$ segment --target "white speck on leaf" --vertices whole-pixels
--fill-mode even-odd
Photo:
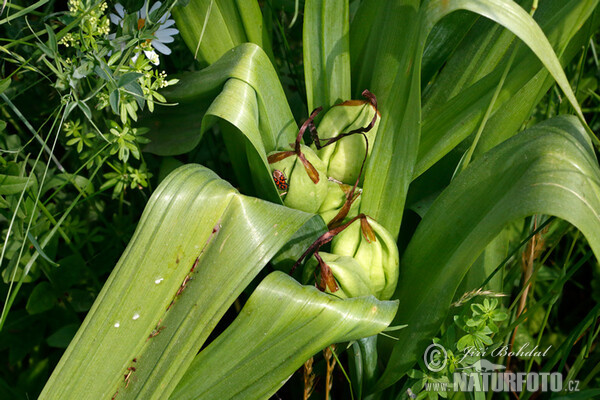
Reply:
[[[118,322],[117,321],[114,325],[115,328],[119,328],[120,327],[120,323]]]
[[[157,283],[157,285],[159,284],[165,279],[163,278],[159,278],[154,281],[156,285]]]
[[[133,320],[137,320],[140,316],[139,313],[135,313],[132,318]]]

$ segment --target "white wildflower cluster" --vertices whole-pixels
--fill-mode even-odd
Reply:
[[[166,81],[167,75],[166,73],[163,69],[163,71],[159,73],[157,80],[158,82],[159,80],[159,87],[162,88],[169,86],[169,84],[167,80]]]
[[[142,52],[145,56],[153,65],[158,65],[160,61],[159,56],[156,52],[166,55],[171,54],[171,50],[165,45],[174,41],[173,36],[179,33],[177,29],[172,27],[175,23],[174,19],[170,19],[170,13],[165,13],[161,18],[156,21],[151,21],[159,27],[153,33],[153,38],[141,43],[135,50],[132,60],[134,64]],[[162,3],[157,1],[149,10],[144,5],[137,13],[137,27],[139,31],[146,26],[146,21],[149,20],[149,16],[160,8]],[[123,28],[123,21],[127,13],[122,4],[115,4],[115,13],[110,13],[110,19],[112,23]],[[116,34],[111,34],[108,38],[112,40],[116,38]]]
[[[68,0],[68,7],[69,11],[72,16],[81,18],[80,25],[84,34],[90,37],[99,36],[107,36],[110,32],[110,19],[104,14],[108,7],[107,3],[103,2],[99,4],[93,4],[93,2],[89,0]],[[75,47],[79,41],[71,34],[69,33],[58,42],[66,47]]]
[[[68,3],[68,8],[71,13],[75,13],[80,10],[83,6],[82,1],[80,0],[69,0]]]
[[[74,46],[77,41],[72,33],[67,33],[58,43],[66,47]]]

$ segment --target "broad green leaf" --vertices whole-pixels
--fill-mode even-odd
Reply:
[[[271,178],[266,157],[269,152],[286,147],[294,141],[298,130],[277,75],[266,54],[256,45],[248,43],[239,46],[226,53],[219,61],[201,71],[181,76],[179,84],[169,88],[163,92],[168,101],[180,103],[184,106],[184,112],[193,112],[199,121],[204,112],[194,113],[194,104],[206,104],[207,100],[214,100],[205,112],[200,129],[196,127],[174,131],[170,125],[161,123],[162,113],[145,120],[146,125],[153,129],[148,136],[152,141],[144,150],[162,155],[174,155],[189,151],[198,144],[204,132],[219,120],[223,120],[233,126],[238,132],[237,138],[229,133],[228,138],[236,141],[236,159],[252,173],[250,176],[256,185],[256,190],[263,197],[275,202],[280,202],[275,186]],[[240,148],[246,148],[245,159],[239,160]],[[240,181],[249,177],[245,175],[238,177]],[[164,110],[171,113],[172,107]],[[235,166],[238,171],[243,168]]]
[[[310,0],[305,3],[304,12],[303,41],[303,52],[304,70],[308,107],[309,112],[320,106],[325,110],[337,103],[351,98],[349,39],[349,13],[348,0]]]
[[[200,133],[201,129],[202,117],[208,108],[212,99],[208,97],[205,99],[200,99],[194,102],[180,103],[174,106],[162,107],[156,107],[153,113],[146,113],[140,120],[141,125],[149,128],[150,130],[146,136],[151,140],[143,149],[143,151],[163,156],[173,156],[182,154],[190,151],[200,142],[201,138]]]
[[[591,33],[596,31],[600,25],[600,14],[596,12],[600,1],[596,0],[578,1],[574,0],[567,2],[555,0],[553,3],[546,2],[540,11],[540,17],[547,21],[549,42],[556,46],[556,51],[563,65],[568,65],[574,58],[589,42]],[[520,128],[518,122],[527,120],[533,112],[537,104],[555,83],[553,78],[548,71],[540,65],[541,69],[507,102],[502,106],[488,122],[475,151],[475,155],[482,154],[509,137],[515,134]],[[586,95],[579,84],[577,95],[580,105],[582,102],[580,95]],[[564,101],[562,109],[570,108],[568,103]],[[538,59],[531,62],[540,64]]]
[[[41,394],[41,399],[72,398],[111,398],[117,391],[120,398],[166,398],[225,311],[274,254],[305,224],[315,216],[242,195],[208,169],[198,165],[188,164],[174,171],[159,186],[148,203],[132,239],[70,345]],[[123,379],[131,371],[130,379]]]
[[[470,0],[461,0],[450,2],[428,0],[419,5],[417,1],[403,0],[380,2],[366,0],[362,2],[351,28],[351,48],[354,88],[366,86],[378,96],[382,115],[382,119],[373,151],[366,173],[361,211],[371,216],[387,228],[392,234],[397,235],[399,229],[408,188],[416,162],[415,153],[419,145],[420,129],[420,68],[425,40],[437,22],[450,13],[459,10],[468,10],[488,18],[506,27],[526,43],[548,69],[566,95],[582,121],[584,120],[574,95],[550,44],[539,27],[527,12],[510,0],[492,0],[485,2]]]
[[[348,359],[350,370],[351,380],[356,398],[362,398],[362,392],[368,393],[376,382],[379,375],[378,367],[377,336],[370,336],[358,340],[352,344],[352,349],[348,354]]]
[[[255,90],[249,84],[237,79],[230,79],[225,84],[222,92],[215,99],[207,111],[203,120],[201,133],[203,133],[220,119],[226,121],[233,129],[226,127],[224,137],[231,159],[235,160],[233,164],[239,181],[246,179],[245,183],[254,183],[251,194],[261,193],[265,199],[275,202],[281,202],[270,173],[266,147],[274,148],[275,144],[265,135],[260,131],[259,107]]]
[[[484,113],[504,67],[503,63],[498,64],[499,54],[510,56],[510,42],[504,39],[498,43],[486,41],[490,30],[502,30],[500,36],[513,36],[501,27],[486,26],[493,22],[483,19],[469,35],[450,59],[435,81],[423,94],[423,126],[418,159],[415,169],[415,179],[411,184],[407,202],[413,210],[422,209],[424,204],[430,204],[444,187],[448,185],[459,161],[471,144],[467,136],[476,129]],[[519,43],[520,49],[497,100],[474,153],[476,157],[522,130],[524,121],[534,124],[536,120],[530,117],[536,105],[555,82],[532,52]],[[560,0],[549,0],[541,3],[535,14],[536,18],[565,65],[589,42],[591,32],[595,32],[600,25],[600,13],[589,14],[597,7],[598,1]],[[463,61],[473,59],[493,79],[465,80],[463,74],[470,64]],[[453,91],[457,81],[465,82],[469,86],[447,102],[442,93]],[[438,92],[434,96],[445,99],[432,105],[432,92]],[[481,77],[482,71],[470,71],[469,75]],[[478,46],[485,48],[483,56]],[[582,22],[587,18],[587,23],[581,27]],[[495,67],[500,70],[492,72]]]
[[[433,28],[427,39],[426,45],[423,53],[421,74],[422,80],[422,87],[426,86],[434,75],[440,70],[450,55],[453,54],[473,25],[478,20],[478,16],[467,12],[456,12],[444,18],[437,24]]]
[[[405,199],[417,154],[420,131],[420,73],[421,57],[424,44],[419,35],[419,2],[415,0],[381,1],[375,0],[367,0],[362,2],[352,23],[350,35],[353,87],[355,93],[367,88],[377,96],[379,108],[382,116],[376,139],[366,170],[361,205],[361,211],[375,219],[389,231],[393,236],[397,237],[403,212]]]
[[[249,42],[254,43],[263,48],[267,55],[273,59],[270,41],[266,30],[263,25],[261,10],[256,0],[192,0],[186,5],[173,8],[173,15],[181,35],[194,57],[210,65],[215,62],[231,49],[241,44]]]
[[[302,286],[282,272],[273,272],[263,280],[249,299],[238,317],[219,337],[197,356],[170,398],[174,400],[195,398],[210,399],[252,399],[267,398],[276,392],[307,359],[325,347],[333,343],[350,341],[377,334],[386,328],[392,320],[398,306],[396,301],[379,301],[372,296],[342,300],[330,295],[325,294],[310,286]]]
[[[578,103],[557,57],[552,47],[541,29],[527,12],[512,0],[488,0],[484,2],[472,0],[454,0],[450,2],[443,2],[436,0],[425,0],[422,6],[424,18],[422,30],[423,34],[427,36],[435,24],[445,16],[457,10],[466,10],[476,13],[492,20],[507,28],[524,42],[537,56],[557,82],[579,117],[585,125],[585,120]]]
[[[162,92],[168,101],[184,104],[189,104],[208,99],[212,100],[222,89],[225,82],[231,79],[237,79],[249,85],[256,93],[256,100],[258,104],[258,110],[246,110],[258,115],[260,133],[267,152],[284,147],[294,140],[298,130],[286,100],[286,98],[276,73],[268,58],[260,48],[252,44],[243,44],[224,55],[218,62],[201,71],[183,75],[177,85],[168,88]],[[159,147],[162,137],[153,137],[153,141],[160,142],[154,147],[149,147],[148,151],[163,155],[171,155],[180,154],[191,149],[197,145],[201,138],[197,131],[194,138],[188,138],[189,142],[185,148],[181,147],[175,152],[167,150],[159,153]]]
[[[499,27],[490,27],[491,21],[479,21],[432,85],[424,94],[423,111],[423,127],[417,164],[415,168],[415,177],[419,176],[477,129],[505,67],[505,63],[511,52],[512,34]],[[492,116],[487,123],[477,150],[479,154],[513,135],[529,116],[533,108],[554,81],[535,55],[522,44],[518,44],[518,54],[492,110]],[[579,29],[598,4],[597,0],[552,0],[542,2],[535,17],[564,63],[571,60],[574,56],[589,39],[588,35],[600,21],[598,17],[594,18],[593,26]]]
[[[535,214],[555,215],[570,222],[583,232],[596,256],[600,255],[600,172],[589,137],[580,122],[574,116],[551,119],[513,137],[475,161],[449,185],[433,204],[419,225],[401,260],[399,283],[394,297],[403,304],[395,318],[394,324],[408,324],[407,328],[399,332],[399,340],[395,343],[384,374],[378,383],[377,389],[383,389],[398,380],[414,363],[439,329],[458,286],[465,274],[484,248],[509,222]]]
[[[498,236],[493,239],[485,248],[477,259],[469,269],[457,290],[454,300],[459,301],[463,295],[470,293],[475,290],[479,289],[490,275],[506,257],[508,253],[509,239],[510,237],[508,229],[503,229]],[[492,280],[486,285],[484,289],[493,291],[497,293],[502,293],[502,278],[500,274],[496,274]]]

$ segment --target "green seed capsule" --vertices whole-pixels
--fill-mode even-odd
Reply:
[[[323,260],[329,267],[338,285],[339,289],[333,293],[328,287],[325,291],[333,294],[339,297],[344,298],[358,297],[372,295],[369,279],[365,269],[352,257],[343,256],[322,252],[318,252]],[[311,257],[305,269],[310,275],[314,271],[318,271],[319,267],[317,260],[313,257]]]
[[[397,284],[399,269],[399,256],[396,244],[393,238],[385,228],[373,220],[368,218],[369,224],[374,234],[376,240],[369,242],[361,232],[361,225],[358,221],[352,224],[333,239],[331,249],[332,253],[342,256],[347,256],[355,258],[367,273],[371,287],[372,294],[381,300],[389,300],[393,294]]]
[[[352,190],[352,186],[344,184],[340,184],[329,180],[328,185],[328,191],[325,199],[318,212],[319,214],[327,224],[338,214],[346,201],[347,193]],[[344,222],[356,216],[360,207],[360,196],[352,204],[350,210],[344,220]]]
[[[301,144],[301,151],[305,158],[312,166],[316,172],[312,177],[310,175],[301,159],[296,154],[292,155],[270,164],[271,172],[278,171],[285,177],[287,185],[287,191],[282,193],[283,203],[288,207],[316,214],[327,196],[328,182],[325,172],[325,165],[312,149]],[[270,153],[270,156],[281,152]],[[314,180],[318,180],[315,184]]]
[[[366,143],[362,134],[355,134],[343,138],[331,145],[322,148],[316,152],[327,166],[327,175],[346,184],[354,184],[359,176],[361,166],[365,156]],[[320,137],[327,138],[336,137],[342,133],[368,126],[374,117],[375,109],[370,103],[360,100],[350,100],[333,107],[325,114],[317,129]],[[379,124],[380,118],[379,113],[375,123],[371,130],[366,133],[369,144],[369,154],[371,153]]]

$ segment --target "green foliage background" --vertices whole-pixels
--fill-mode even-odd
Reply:
[[[270,0],[262,2],[191,1],[187,12],[169,0],[156,11],[157,19],[171,10],[180,32],[157,68],[142,56],[128,64],[138,45],[154,38],[151,23],[143,30],[133,16],[116,32],[125,46],[121,54],[104,42],[97,28],[82,25],[102,2],[82,2],[88,9],[76,18],[62,2],[43,0],[33,3],[11,0],[0,17],[0,207],[3,238],[0,293],[4,303],[0,328],[0,398],[31,398],[39,395],[86,316],[125,314],[167,307],[188,270],[181,270],[155,303],[145,302],[146,286],[134,282],[158,280],[153,271],[139,272],[139,260],[149,264],[166,250],[149,251],[153,239],[166,243],[177,234],[207,239],[222,219],[238,222],[239,259],[217,255],[223,236],[210,246],[213,257],[186,291],[200,296],[211,288],[201,307],[215,307],[210,315],[188,315],[183,300],[165,326],[185,326],[186,318],[202,319],[208,328],[182,330],[179,337],[160,334],[160,351],[147,344],[147,331],[160,328],[153,319],[125,339],[93,322],[83,326],[124,351],[121,358],[100,352],[91,365],[64,364],[81,374],[58,379],[60,397],[86,394],[86,377],[105,372],[109,379],[143,347],[144,357],[159,360],[163,351],[179,363],[137,372],[150,382],[166,382],[175,399],[189,391],[219,398],[231,395],[227,381],[197,379],[220,366],[224,351],[265,353],[265,363],[283,356],[303,360],[334,341],[352,341],[349,352],[338,347],[344,371],[334,373],[333,398],[359,398],[380,389],[379,398],[402,398],[418,382],[439,379],[424,368],[406,375],[435,336],[450,347],[469,331],[454,325],[453,316],[468,313],[480,287],[489,295],[508,294],[498,301],[508,317],[491,335],[496,343],[537,343],[554,348],[549,359],[515,359],[512,366],[520,370],[561,371],[568,379],[580,379],[583,398],[597,395],[600,354],[596,348],[600,267],[594,255],[600,254],[598,143],[593,134],[599,130],[598,1],[541,1],[533,16],[543,31],[533,29],[504,1],[304,1]],[[267,203],[282,204],[269,172],[266,155],[293,142],[298,126],[313,108],[359,97],[365,87],[376,93],[383,117],[377,143],[367,166],[361,208],[395,235],[401,254],[400,279],[394,298],[400,305],[392,325],[408,324],[410,328],[388,333],[396,338],[373,337],[390,322],[393,305],[369,300],[334,304],[361,315],[360,330],[344,326],[339,314],[320,314],[331,306],[324,295],[301,287],[275,270],[284,256],[297,257],[325,227],[317,217]],[[259,359],[229,378],[249,385],[234,395],[251,398],[300,398],[306,384],[298,373],[280,388],[295,368],[269,369],[272,375],[259,379],[251,375],[265,364]],[[321,318],[312,330],[288,324],[300,312],[293,308],[273,308],[272,290],[282,284],[289,296],[309,296]],[[246,302],[248,310],[281,317],[269,339],[288,338],[275,352],[262,342],[228,351],[222,343],[242,343],[262,332],[241,309]],[[204,221],[204,193],[186,190],[215,182],[230,205]],[[120,395],[161,396],[142,379],[120,387]],[[521,269],[529,264],[533,270],[525,314],[517,312],[525,283]],[[176,214],[146,212],[157,202],[163,212],[178,195],[189,199]],[[95,300],[108,296],[110,284],[129,295],[90,311]],[[65,48],[60,41],[72,32],[84,32],[78,50]],[[133,232],[144,221],[151,221],[158,233],[146,238]],[[169,340],[182,340],[187,351],[168,353]],[[248,274],[234,279],[233,269],[243,260],[248,263]],[[121,3],[130,12],[144,8],[143,0],[129,0]],[[159,222],[181,219],[174,231],[160,231]],[[525,262],[531,236],[538,242],[533,261]],[[325,359],[316,355],[315,373],[324,377]],[[355,311],[375,305],[382,311],[375,317]],[[93,335],[80,333],[76,339],[91,346]],[[180,80],[159,91],[161,84],[176,76]],[[215,343],[193,359],[203,342]],[[116,264],[115,278],[101,291]],[[196,256],[187,255],[182,264],[192,265]],[[533,1],[517,1],[528,12]],[[314,397],[322,396],[326,389],[317,386]],[[551,45],[565,71],[551,56]],[[199,32],[207,35],[195,49]],[[178,252],[184,239],[168,249]],[[245,243],[252,236],[269,240]],[[283,256],[270,261],[283,246]],[[237,369],[235,358],[226,368]],[[139,77],[151,72],[145,83]]]

